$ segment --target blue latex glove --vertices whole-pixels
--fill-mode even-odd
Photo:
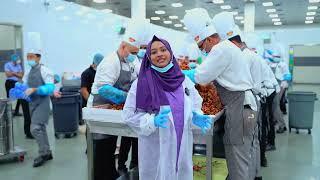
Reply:
[[[127,93],[126,92],[109,85],[104,85],[106,86],[101,87],[98,92],[100,96],[101,96],[107,100],[111,101],[113,103],[117,104],[121,104],[125,102],[127,95]]]
[[[169,108],[163,108],[165,109],[161,110],[157,116],[155,116],[154,121],[154,125],[159,128],[168,128],[168,126],[166,125],[169,120],[169,114],[171,111],[171,109]]]
[[[190,69],[192,70],[182,70],[182,73],[186,76],[190,78],[192,82],[196,83],[195,80],[195,69]]]
[[[10,89],[9,94],[9,98],[13,100],[20,99],[24,99],[28,101],[29,103],[31,100],[31,98],[25,94],[25,92],[28,88],[28,86],[24,84],[18,82],[16,83],[14,88]]]
[[[36,94],[42,96],[48,96],[53,94],[54,93],[55,85],[51,83],[50,83],[43,85],[37,88]]]
[[[200,127],[203,133],[207,133],[205,132],[210,129],[212,125],[212,118],[207,115],[200,114],[196,112],[192,112],[193,114],[192,123],[199,127]]]
[[[285,74],[283,78],[285,82],[286,81],[291,81],[292,79],[292,78],[291,74]]]

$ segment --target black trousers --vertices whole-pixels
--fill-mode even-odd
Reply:
[[[111,136],[105,139],[97,140],[93,140],[94,150],[94,180],[113,180],[118,179],[119,175],[116,169],[115,162],[115,153],[117,140],[117,136]]]
[[[284,92],[280,98],[280,108],[283,113],[287,113],[286,102],[287,104],[286,93],[287,89],[284,89]]]
[[[267,105],[267,109],[268,125],[268,137],[267,142],[271,145],[275,145],[275,127],[276,123],[275,119],[273,115],[273,101],[276,95],[276,92],[275,92],[270,95],[270,96],[266,98]]]
[[[261,160],[267,157],[265,155],[266,150],[267,140],[268,121],[267,107],[267,103],[265,102],[261,102],[261,113],[260,111],[261,119],[260,135],[259,140],[260,138],[260,150]]]
[[[15,109],[15,114],[18,114],[19,112],[19,105],[21,104],[23,112],[24,118],[24,132],[26,136],[32,136],[30,131],[31,119],[29,107],[29,103],[25,100],[21,99],[20,98],[17,102]],[[7,94],[7,98],[9,98],[9,93],[10,89],[14,88],[17,81],[11,80],[6,80],[5,85],[6,90]]]
[[[125,137],[121,137],[121,142],[119,154],[118,165],[118,169],[126,169],[126,165],[125,164],[128,159],[128,155],[131,147],[132,147],[131,161],[130,165],[130,169],[135,167],[138,166],[138,140],[137,138]]]

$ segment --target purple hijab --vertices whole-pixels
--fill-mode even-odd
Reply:
[[[146,53],[143,59],[140,70],[139,75],[137,86],[136,105],[137,109],[141,109],[146,112],[159,112],[161,106],[165,105],[169,105],[169,102],[166,96],[165,91],[170,92],[174,91],[181,85],[185,78],[185,77],[181,71],[179,66],[174,56],[170,46],[166,40],[153,36],[153,39],[149,43],[147,47]],[[170,53],[172,57],[171,61],[173,62],[174,66],[170,70],[165,73],[161,73],[151,68],[151,61],[149,57],[151,57],[151,46],[154,41],[158,41],[162,42]]]

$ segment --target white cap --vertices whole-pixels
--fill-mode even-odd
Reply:
[[[239,27],[237,27],[234,21],[233,14],[230,12],[222,12],[217,14],[216,14],[213,19],[213,23],[221,39],[224,40],[234,37],[238,35],[240,36],[241,34]]]
[[[190,60],[196,60],[201,56],[200,51],[197,44],[193,43],[189,45],[187,49],[188,53],[188,56]]]
[[[42,48],[41,37],[39,32],[28,32],[27,35],[27,44],[29,44],[28,48],[27,49],[27,53],[38,54],[42,54],[43,52],[42,53]]]
[[[128,26],[127,28],[127,32],[125,33],[123,41],[127,42],[132,45],[138,47],[139,47],[142,45],[148,45],[152,38],[151,31],[150,33],[151,26],[149,22],[145,21],[131,21]]]
[[[259,46],[263,45],[263,43],[261,39],[255,34],[251,33],[247,33],[243,38],[243,40],[246,44],[248,48],[253,49],[258,49]]]
[[[196,42],[197,43],[214,34],[218,32],[216,31],[215,27],[212,24],[211,19],[208,13],[205,9],[201,8],[193,8],[195,9],[188,10],[185,15],[183,20],[186,27],[191,35]]]

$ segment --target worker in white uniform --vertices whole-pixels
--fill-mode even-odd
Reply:
[[[290,74],[288,66],[284,61],[281,55],[281,53],[279,49],[275,48],[272,52],[272,58],[269,58],[269,65],[273,71],[276,78],[281,89],[279,93],[276,97],[275,102],[279,104],[279,109],[277,106],[275,111],[277,118],[278,116],[278,128],[277,133],[283,133],[287,130],[285,121],[284,120],[283,116],[279,110],[280,109],[281,111],[281,99],[283,99],[282,102],[282,108],[286,114],[286,107],[284,98],[285,96],[285,92],[288,87],[288,83],[291,79],[291,74]]]
[[[30,67],[25,74],[23,78],[23,83],[29,87],[25,92],[26,96],[30,97],[31,101],[29,105],[31,117],[31,132],[37,143],[39,147],[39,156],[34,160],[33,167],[37,167],[41,166],[46,162],[53,159],[52,153],[49,142],[46,128],[48,124],[49,119],[50,107],[50,96],[54,94],[55,85],[54,84],[54,73],[42,64],[40,62],[43,53],[40,40],[40,34],[34,32],[28,34],[28,41],[32,44],[27,51],[27,63]]]
[[[140,62],[138,61],[137,54],[141,54],[139,50],[140,45],[144,45],[145,39],[144,37],[148,38],[147,30],[141,30],[146,28],[142,28],[142,24],[130,25],[128,31],[119,46],[118,50],[105,57],[98,67],[93,85],[91,94],[88,100],[88,106],[95,106],[105,104],[122,104],[125,102],[127,94],[133,82],[137,77],[140,69]],[[94,149],[94,174],[95,180],[106,179],[115,179],[119,176],[115,164],[115,158],[114,154],[116,148],[117,136],[95,134],[93,135],[95,148]],[[138,160],[137,139],[129,138],[124,137],[125,143],[125,149],[119,152],[124,151],[123,155],[127,156],[132,144],[132,159],[130,167],[135,168],[138,164]],[[122,168],[120,173],[126,173],[126,168],[125,163],[127,158],[122,155],[118,160],[123,163],[119,165]]]
[[[262,66],[254,53],[246,47],[242,41],[242,35],[241,31],[234,21],[233,14],[229,12],[222,12],[218,14],[213,18],[213,22],[218,32],[220,37],[224,40],[228,40],[238,47],[243,52],[244,58],[248,64],[250,68],[250,73],[252,77],[253,92],[257,98],[257,102],[259,102],[262,97],[266,96],[266,91],[262,87]],[[256,116],[257,120],[256,121],[255,130],[251,133],[252,148],[251,146],[250,164],[249,168],[250,172],[250,180],[257,179],[262,179],[260,172],[260,151],[259,136],[258,116]],[[259,109],[260,103],[257,103]]]
[[[203,63],[194,70],[184,71],[192,80],[199,84],[206,84],[214,81],[219,95],[224,106],[226,115],[224,140],[225,152],[229,174],[227,179],[232,180],[246,180],[250,179],[249,171],[250,157],[250,151],[252,144],[252,136],[256,122],[257,110],[256,100],[252,92],[252,78],[250,73],[250,69],[240,49],[228,40],[221,40],[206,10],[201,8],[197,8],[188,11],[184,18],[184,23],[191,35],[197,43],[199,48],[206,57]]]

